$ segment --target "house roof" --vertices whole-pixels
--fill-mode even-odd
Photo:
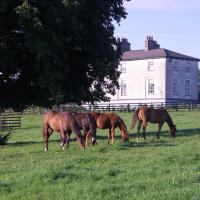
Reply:
[[[164,58],[170,58],[186,60],[193,61],[200,61],[200,59],[198,58],[196,58],[182,54],[169,50],[162,48],[156,48],[158,49],[153,49],[146,51],[148,50],[132,50],[124,52],[122,56],[122,61],[131,60],[142,60],[147,59]]]

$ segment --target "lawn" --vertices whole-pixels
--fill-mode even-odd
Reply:
[[[119,130],[116,129],[116,139],[114,144],[106,145],[106,139],[108,134],[108,130],[98,130],[97,134],[98,138],[98,145],[94,147],[90,146],[84,150],[80,149],[78,144],[74,138],[71,142],[69,150],[59,150],[59,134],[54,134],[50,139],[48,152],[44,152],[44,147],[41,136],[41,115],[31,115],[23,116],[22,121],[22,128],[17,130],[12,130],[7,146],[0,147],[0,199],[28,199],[49,200],[53,199],[84,200],[116,199],[129,200],[165,200],[177,200],[200,199],[200,112],[196,111],[191,112],[169,112],[172,118],[177,127],[177,136],[174,140],[169,134],[167,124],[164,125],[159,140],[156,139],[156,125],[148,124],[146,142],[141,138],[139,143],[136,142],[136,129],[132,130],[130,134],[130,143],[122,143]],[[124,120],[129,130],[132,116],[131,113],[118,113]]]

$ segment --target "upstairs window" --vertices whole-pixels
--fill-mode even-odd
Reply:
[[[173,71],[178,71],[179,70],[178,65],[178,61],[176,59],[173,63],[173,67],[172,65]]]
[[[148,71],[154,71],[154,62],[152,61],[148,61]]]
[[[174,95],[178,95],[178,79],[173,79],[172,84],[172,94]]]
[[[154,80],[153,79],[149,79],[148,82],[148,94],[154,94],[154,87],[155,89]]]
[[[191,72],[191,63],[187,63],[186,66],[186,72]]]
[[[121,83],[121,96],[126,96],[127,94],[127,88],[126,81],[122,80]]]
[[[126,65],[127,64],[123,63],[121,65],[121,71],[122,73],[126,73]]]

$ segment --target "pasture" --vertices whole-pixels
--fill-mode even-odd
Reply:
[[[90,146],[83,150],[81,150],[72,132],[72,140],[69,145],[69,150],[59,150],[60,140],[58,134],[54,134],[50,137],[49,144],[49,151],[44,153],[44,146],[41,136],[41,115],[23,115],[21,122],[21,129],[12,130],[7,146],[0,147],[0,200],[17,199],[34,199],[47,200],[60,199],[77,200],[81,199],[90,200],[96,199],[111,200],[113,199],[134,200],[177,200],[200,199],[200,111],[192,111],[190,112],[169,112],[172,118],[177,127],[177,138],[172,138],[168,131],[168,127],[165,123],[162,129],[159,140],[156,139],[156,134],[157,126],[149,123],[147,127],[146,141],[141,137],[139,143],[136,143],[136,128],[131,131],[129,143],[122,143],[119,129],[116,129],[116,136],[115,143],[108,145],[106,142],[108,130],[97,130],[97,139],[98,145],[94,147]],[[132,113],[118,113],[130,129]]]

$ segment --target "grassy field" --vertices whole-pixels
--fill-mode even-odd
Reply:
[[[106,145],[107,130],[98,130],[98,145],[94,147],[89,147],[84,150],[80,149],[78,144],[75,140],[71,141],[69,150],[59,150],[59,138],[58,134],[54,134],[50,139],[48,152],[44,152],[44,148],[41,136],[41,116],[37,115],[33,116],[24,116],[22,120],[22,128],[18,130],[12,130],[8,145],[0,148],[0,199],[20,199],[57,200],[62,199],[75,200],[97,200],[104,199],[110,200],[114,199],[127,200],[159,200],[163,199],[170,200],[178,200],[200,199],[200,112],[193,112],[171,112],[170,114],[178,129],[176,138],[172,139],[168,132],[168,128],[166,124],[164,125],[160,136],[160,140],[156,140],[156,125],[148,124],[147,131],[147,140],[145,141],[141,138],[139,143],[136,143],[136,128],[130,132],[130,143],[122,143],[119,131],[117,129],[115,144],[111,145]],[[117,113],[122,117],[129,129],[132,115],[131,113]]]

